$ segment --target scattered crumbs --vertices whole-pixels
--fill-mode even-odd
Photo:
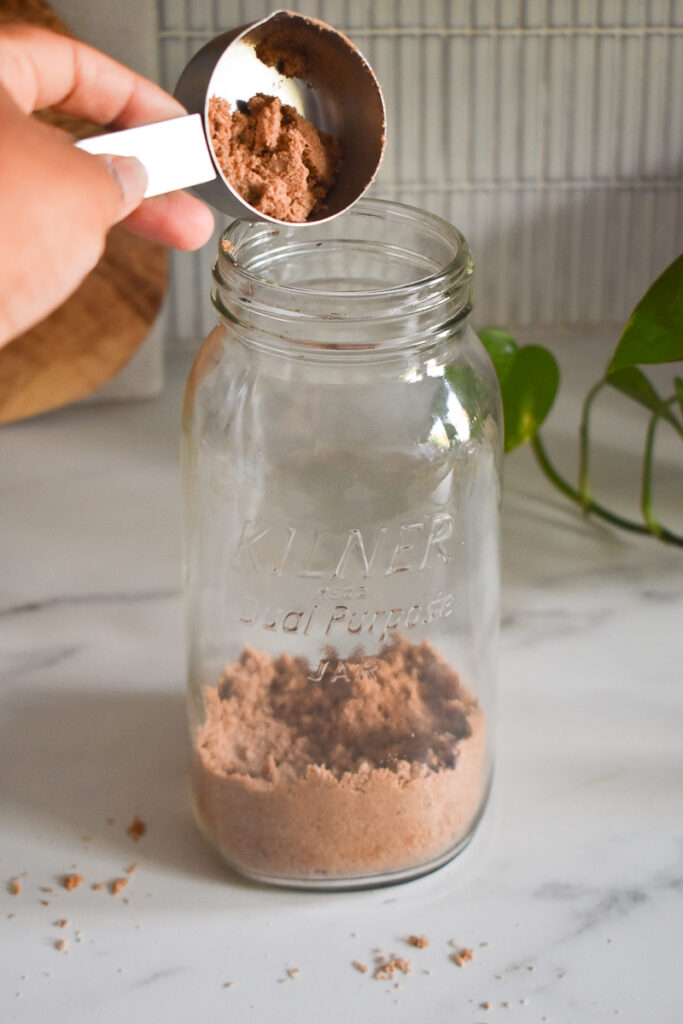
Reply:
[[[286,970],[290,979],[295,979],[299,976],[300,972],[300,968],[290,968]]]
[[[506,1001],[508,1000],[504,1001],[501,1004],[503,1008],[510,1008],[511,1004],[510,1001]]]
[[[402,989],[403,987],[403,983],[399,982],[395,982],[394,984],[394,988],[398,989]]]
[[[529,999],[525,998],[521,998],[523,999],[520,999],[520,1005],[524,1006],[529,1005]]]
[[[350,935],[350,937],[355,938],[357,937],[357,933],[355,932],[351,932]]]
[[[55,922],[56,926],[62,928],[66,927],[69,923],[69,919],[60,919]]]
[[[609,944],[613,943],[611,938],[607,938],[606,941]]]
[[[16,915],[13,911],[11,914],[10,912],[7,916],[8,919],[13,919],[17,916]]]
[[[502,980],[503,976],[502,974],[496,974],[495,977],[496,980]]]
[[[130,864],[126,869],[125,867],[125,872],[130,875],[136,872],[138,866],[137,863],[132,863],[134,864]]]
[[[82,932],[78,931],[77,931],[75,936],[75,940],[78,944],[83,942],[83,937]]]
[[[373,976],[375,980],[393,980],[395,972],[398,970],[405,974],[409,973],[411,969],[409,961],[399,957],[393,957],[379,963],[375,971]]]
[[[93,883],[91,886],[92,889],[96,891],[100,891],[104,889],[104,884],[100,882],[96,883]]]
[[[47,971],[49,972],[43,972],[43,976],[47,978],[51,978],[51,972]]]
[[[55,891],[53,887],[51,886],[41,886],[39,891],[46,893],[54,893]]]
[[[490,1002],[486,1001],[479,1004],[480,1008],[485,1010],[489,1010],[490,1008]]]
[[[129,878],[118,878],[111,882],[110,887],[112,895],[117,895],[123,888],[129,884]]]
[[[19,878],[15,877],[10,880],[8,887],[10,894],[14,896],[20,895],[22,892],[22,886]]]
[[[488,941],[483,941],[479,943],[480,948],[481,947],[486,947],[489,945]]]
[[[464,963],[472,960],[474,956],[474,951],[470,948],[464,948],[450,955],[450,959],[459,967],[463,965]]]
[[[433,973],[431,969],[424,969],[423,972],[423,974],[428,975],[432,975],[432,973]]]
[[[530,971],[534,971],[534,965],[527,965],[527,970]]]
[[[384,954],[384,950],[380,947],[377,947],[373,949],[373,953],[380,955],[380,956]]]
[[[564,978],[566,975],[566,971],[561,969],[557,971],[557,977],[560,978]]]
[[[430,945],[429,940],[423,935],[409,935],[405,940],[407,944],[417,948],[425,948]]]
[[[80,874],[73,873],[65,876],[62,881],[63,887],[70,891],[75,889],[83,883],[84,879]]]
[[[353,964],[354,968],[361,973],[365,973],[368,971],[368,967],[365,963],[358,961],[354,961]]]
[[[130,905],[131,902],[129,898],[125,897],[123,899],[122,897],[122,902],[127,905]]]
[[[42,904],[40,905],[49,906],[50,904],[48,900],[41,899],[39,902]]]
[[[126,830],[127,835],[131,838],[136,841],[142,837],[146,833],[147,829],[146,823],[140,819],[136,814],[133,820]]]
[[[67,940],[63,938],[56,941],[55,946],[56,949],[61,952],[67,952],[68,950]]]
[[[223,984],[224,989],[225,988],[231,988],[234,986],[234,982],[233,981],[229,981]]]

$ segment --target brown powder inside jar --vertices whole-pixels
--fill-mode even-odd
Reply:
[[[349,877],[408,869],[442,856],[467,834],[481,806],[486,786],[486,725],[482,709],[455,672],[426,640],[417,646],[400,637],[381,652],[371,673],[364,657],[345,662],[346,679],[339,679],[332,657],[321,682],[312,682],[309,663],[286,654],[276,658],[246,647],[237,663],[225,667],[218,686],[204,689],[206,720],[195,736],[193,766],[196,809],[201,828],[228,861],[249,871],[289,878]]]
[[[212,146],[217,160],[226,178],[247,203],[263,214],[286,222],[303,222],[313,213],[324,208],[324,200],[333,184],[341,153],[339,140],[319,129],[289,105],[282,104],[279,98],[259,93],[250,99],[244,109],[233,110],[226,100],[213,95],[209,100],[208,115]]]

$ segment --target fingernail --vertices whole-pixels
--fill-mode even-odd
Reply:
[[[135,157],[112,155],[105,155],[104,159],[111,175],[120,189],[124,204],[128,207],[135,207],[142,201],[148,182],[148,174],[143,164]]]

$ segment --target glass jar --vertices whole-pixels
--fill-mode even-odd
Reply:
[[[409,879],[444,864],[467,844],[486,803],[492,764],[492,715],[499,615],[499,535],[501,407],[497,381],[486,352],[468,322],[472,301],[472,260],[460,232],[433,215],[397,204],[364,199],[339,219],[302,229],[235,221],[223,234],[213,272],[213,302],[219,318],[190,371],[184,414],[185,571],[194,806],[200,829],[230,865],[251,878],[296,887],[353,888]]]

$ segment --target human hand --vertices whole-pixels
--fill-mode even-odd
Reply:
[[[148,180],[144,168],[135,158],[94,156],[74,146],[69,135],[30,116],[32,111],[51,108],[115,130],[171,118],[186,113],[178,102],[156,85],[94,49],[72,39],[31,25],[9,24],[0,26],[0,346],[38,322],[69,297],[102,256],[108,229],[119,222],[136,233],[180,249],[195,249],[206,243],[214,227],[211,211],[197,198],[181,191],[141,201]]]

